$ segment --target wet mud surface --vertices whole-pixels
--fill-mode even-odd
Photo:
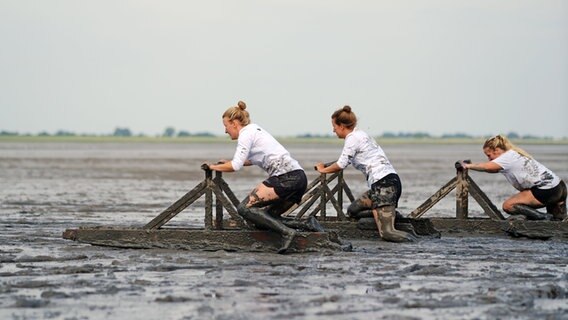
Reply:
[[[0,319],[134,319],[149,318],[182,319],[493,319],[568,319],[568,241],[553,239],[547,241],[484,236],[466,237],[445,234],[439,239],[426,237],[417,243],[397,244],[371,240],[351,240],[353,251],[280,255],[269,253],[151,249],[123,249],[93,246],[62,239],[63,230],[83,226],[143,226],[204,178],[199,166],[203,162],[231,158],[233,144],[32,144],[0,143]],[[455,175],[453,164],[458,159],[484,160],[479,145],[401,145],[383,147],[402,178],[403,192],[399,210],[407,215]],[[568,146],[539,146],[525,146],[536,158],[568,181]],[[305,168],[312,168],[315,161],[333,161],[342,147],[338,145],[290,145],[289,149]],[[499,208],[503,200],[514,192],[502,176],[471,173],[472,177]],[[239,199],[266,176],[258,168],[246,168],[241,172],[224,176]],[[166,224],[172,227],[197,227],[203,224],[203,203],[202,199]],[[455,200],[452,193],[424,216],[450,217],[455,214]],[[356,195],[365,191],[364,177],[350,168],[344,176]],[[470,215],[483,217],[482,210],[470,199]],[[316,175],[308,169],[310,182]]]

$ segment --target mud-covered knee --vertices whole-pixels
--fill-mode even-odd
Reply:
[[[250,216],[250,209],[247,207],[245,202],[241,202],[237,207],[237,212],[241,217],[246,218]]]
[[[515,211],[514,205],[511,205],[507,203],[503,203],[502,208],[503,211],[509,214],[514,214],[519,213]]]
[[[354,218],[358,216],[356,215],[364,209],[355,201],[356,202],[351,203],[348,208],[347,211],[348,216]]]

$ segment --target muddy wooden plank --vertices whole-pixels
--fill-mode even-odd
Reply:
[[[405,230],[405,224],[411,224],[417,235],[422,236],[435,237],[440,236],[458,236],[462,237],[489,236],[508,237],[509,235],[519,237],[542,239],[554,238],[559,239],[568,239],[568,223],[556,221],[518,221],[496,220],[485,218],[471,218],[467,219],[445,218],[435,218],[419,219],[403,218],[396,221],[394,226],[398,229]],[[350,239],[379,239],[376,227],[372,218],[363,218],[358,221],[326,221],[320,222],[325,229],[337,232],[341,238]]]
[[[337,220],[333,221],[326,221],[320,222],[325,230],[331,230],[338,233],[339,236],[346,239],[380,239],[377,228],[377,227],[373,218],[362,218],[356,221],[341,221]],[[418,236],[422,236],[438,238],[441,234],[428,219],[413,219],[403,218],[397,220],[395,223],[395,228],[406,231],[413,230]]]
[[[483,218],[476,219],[472,218],[466,219],[440,218],[430,218],[435,228],[444,234],[453,235],[471,236],[480,235],[512,235],[516,232],[520,236],[531,236],[535,238],[549,238],[568,239],[568,223],[557,221],[521,221],[495,220]]]
[[[568,239],[568,222],[552,221],[508,221],[508,224],[503,227],[503,231],[514,237],[524,237],[532,239],[536,239],[547,240],[551,238],[561,238]]]
[[[130,229],[102,227],[98,228],[90,228],[68,229],[63,233],[63,238],[80,242],[96,245],[129,248],[162,248],[213,251],[220,250],[234,251],[275,252],[281,247],[281,238],[278,234],[267,231],[245,230],[214,230],[192,229],[159,229],[155,230],[143,229]],[[328,232],[317,233],[311,232],[298,232],[288,252],[313,252],[325,250],[341,250],[341,244],[336,234]]]

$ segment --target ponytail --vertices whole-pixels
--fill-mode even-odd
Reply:
[[[497,135],[493,137],[486,140],[483,146],[484,149],[487,148],[494,151],[497,147],[505,151],[512,150],[517,152],[521,155],[527,158],[532,158],[532,156],[528,153],[522,149],[514,145],[507,137],[501,135]]]

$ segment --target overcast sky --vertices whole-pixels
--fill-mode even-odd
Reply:
[[[116,127],[126,127],[135,133],[158,134],[168,126],[192,132],[205,131],[222,134],[221,114],[240,99],[246,101],[253,120],[275,135],[318,134],[331,133],[330,115],[337,108],[349,103],[359,118],[359,127],[371,133],[424,131],[436,135],[459,132],[480,135],[510,132],[568,138],[568,0],[545,0],[349,1],[319,0],[159,1],[90,1],[0,0],[0,130],[35,133],[65,130],[81,133],[112,133]]]

